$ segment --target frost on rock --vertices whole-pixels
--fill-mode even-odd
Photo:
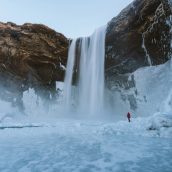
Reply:
[[[171,68],[172,59],[166,63],[162,65],[141,68],[134,72],[135,73],[130,73],[124,76],[116,77],[112,81],[109,86],[111,90],[112,98],[113,113],[117,115],[123,116],[129,109],[134,115],[134,117],[149,117],[154,114],[158,112],[167,113],[172,112],[172,91],[171,87],[172,83],[172,66]]]
[[[172,114],[164,114],[156,113],[158,114],[154,114],[149,120],[149,126],[148,124],[147,129],[152,130],[160,130],[163,126],[164,128],[168,128],[172,127]]]
[[[172,113],[170,114],[165,114],[157,113],[155,114],[151,117],[148,119],[147,127],[146,125],[147,130],[153,130],[157,132],[158,134],[158,135],[166,137],[172,137]]]
[[[165,15],[164,8],[163,9],[163,4],[161,3],[158,7],[156,11],[155,10],[155,14],[153,18],[153,23],[151,23],[151,24],[143,34],[142,32],[142,47],[144,50],[147,60],[148,63],[151,67],[152,65],[152,63],[151,58],[145,45],[145,38],[147,33],[150,32],[150,34],[156,24],[158,24],[158,23],[161,18],[161,16]],[[156,45],[156,40],[155,43]]]

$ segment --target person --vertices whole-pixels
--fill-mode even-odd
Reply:
[[[131,122],[131,115],[129,111],[127,114],[128,122]]]

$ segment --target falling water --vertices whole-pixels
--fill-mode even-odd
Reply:
[[[75,55],[76,45],[76,41],[78,40],[74,39],[71,44],[69,49],[68,56],[68,60],[66,72],[64,84],[64,102],[65,108],[69,109],[71,104],[72,98],[72,84],[73,72],[75,60]]]
[[[104,103],[104,66],[105,46],[105,35],[106,27],[102,27],[95,31],[91,37],[87,38],[82,38],[81,45],[80,75],[79,82],[79,107],[80,111],[90,113],[88,114],[93,114],[102,112]]]
[[[72,102],[75,102],[77,106],[77,109],[79,113],[93,114],[101,113],[104,108],[104,69],[105,47],[105,41],[106,27],[102,27],[98,29],[89,37],[81,38],[81,45],[77,48],[80,48],[80,57],[79,76],[76,88],[78,93],[75,98],[75,101],[74,99],[71,95],[73,94],[72,83],[72,75],[74,67],[76,44],[76,40],[73,40],[69,50],[69,52],[67,68],[65,80],[65,87],[64,91],[65,103],[67,107],[71,107]]]

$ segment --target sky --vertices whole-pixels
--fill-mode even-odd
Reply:
[[[17,24],[29,23],[33,23],[44,24],[57,31],[63,34],[69,38],[74,38],[84,36],[89,36],[97,28],[106,24],[114,17],[125,7],[134,0],[0,0],[0,21],[3,22],[9,22],[7,21],[13,22]]]

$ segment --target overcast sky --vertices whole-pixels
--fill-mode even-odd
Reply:
[[[129,4],[133,0],[0,0],[0,21],[5,22],[10,21],[18,24],[22,24],[26,22],[37,23],[41,23],[49,26],[57,31],[62,33],[66,36],[72,38],[83,36],[87,36],[91,34],[95,29],[105,24],[118,14],[123,8]]]

